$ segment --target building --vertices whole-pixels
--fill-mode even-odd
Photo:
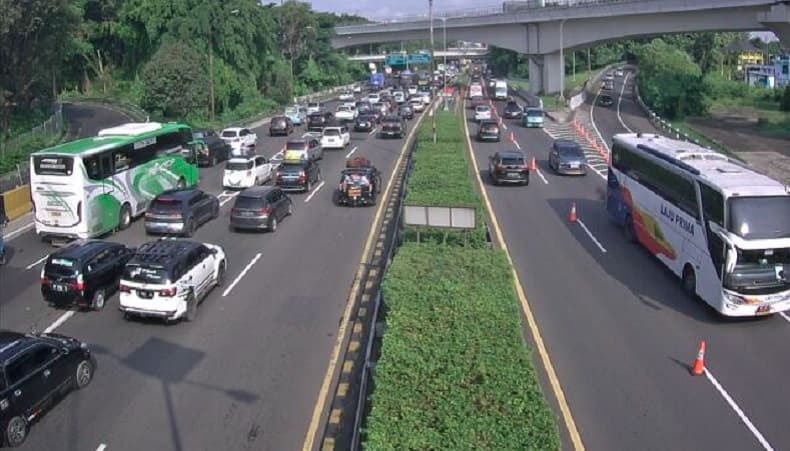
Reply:
[[[727,46],[723,49],[725,53],[731,55],[730,61],[734,62],[736,71],[740,72],[744,71],[747,65],[763,65],[765,62],[763,52],[748,41],[743,41],[739,42],[735,42]]]
[[[775,83],[776,87],[782,87],[790,85],[790,53],[783,55],[775,58],[773,62],[774,75],[775,79]]]

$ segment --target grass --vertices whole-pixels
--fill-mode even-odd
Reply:
[[[8,131],[7,138],[9,139],[30,132],[35,127],[40,125],[52,116],[53,112],[50,106],[43,108],[36,108],[29,110],[14,109],[9,116]],[[0,139],[4,138],[2,135]]]
[[[712,149],[736,159],[740,159],[734,151],[709,138],[701,133],[690,124],[682,120],[680,121],[671,122],[673,128],[677,129],[684,133],[701,145]]]

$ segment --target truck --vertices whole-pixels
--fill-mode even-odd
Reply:
[[[507,82],[503,80],[496,80],[494,88],[494,98],[497,100],[506,100],[508,96],[508,89]]]
[[[376,72],[378,73],[372,73],[369,78],[369,83],[370,87],[376,89],[380,89],[384,87],[385,74]]]

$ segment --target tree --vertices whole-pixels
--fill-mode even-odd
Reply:
[[[281,7],[277,8],[277,20],[281,42],[281,47],[283,50],[283,56],[288,58],[290,65],[291,78],[294,79],[295,69],[300,59],[305,53],[305,43],[315,39],[318,24],[315,17],[310,8],[310,6],[304,3],[291,0],[284,2]]]
[[[178,42],[170,42],[162,45],[143,69],[142,78],[146,89],[143,101],[143,107],[154,113],[170,118],[184,118],[192,111],[204,108],[207,103],[208,95],[208,78],[200,63],[202,59],[196,51],[184,43]]]
[[[783,91],[782,98],[781,96],[780,103],[780,110],[786,112],[790,112],[790,85],[786,85]]]

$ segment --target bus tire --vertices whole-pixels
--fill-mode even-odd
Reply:
[[[118,230],[125,230],[130,226],[131,222],[131,210],[129,204],[124,203],[122,206],[119,213]]]
[[[688,263],[683,267],[682,280],[682,287],[684,291],[687,295],[693,299],[696,299],[697,295],[696,288],[696,275],[694,270],[692,266]]]
[[[626,216],[623,230],[626,241],[630,243],[634,243],[637,241],[632,218],[630,215]]]
[[[185,180],[183,178],[179,178],[179,179],[176,185],[176,189],[184,189],[186,186]]]

